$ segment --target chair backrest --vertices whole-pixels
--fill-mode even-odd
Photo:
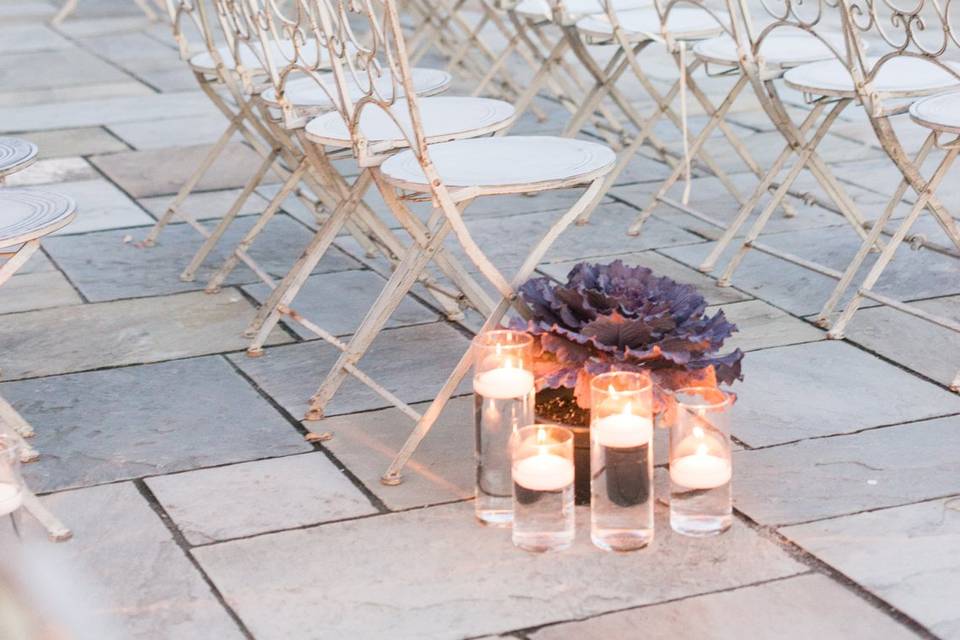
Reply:
[[[173,31],[173,35],[178,47],[181,59],[186,61],[201,51],[216,52],[216,39],[209,22],[205,0],[165,0],[165,6]],[[200,38],[200,48],[191,41],[191,36]]]
[[[223,5],[235,5],[232,15],[242,17],[259,46],[253,47],[262,58],[263,66],[276,91],[276,99],[287,126],[300,126],[304,117],[287,95],[287,87],[294,81],[327,98],[330,111],[337,111],[347,125],[358,162],[362,165],[376,164],[374,157],[380,150],[369,145],[360,126],[360,114],[367,109],[379,109],[396,123],[419,158],[427,158],[426,143],[414,89],[410,66],[395,0],[294,0],[283,8],[273,0],[217,0]],[[242,13],[235,10],[242,2],[244,9]],[[304,46],[309,42],[317,43],[315,47]]]

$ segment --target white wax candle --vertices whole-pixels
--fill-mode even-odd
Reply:
[[[527,395],[534,388],[534,378],[533,373],[524,369],[508,367],[502,367],[485,371],[474,377],[473,387],[475,393],[485,398],[502,399],[519,398]]]
[[[601,418],[595,421],[591,429],[594,433],[594,437],[598,444],[608,447],[623,448],[637,447],[646,444],[651,440],[653,432],[652,420],[646,417],[628,413],[618,413]]]
[[[671,461],[669,466],[671,479],[676,484],[684,488],[700,490],[719,487],[729,482],[732,475],[732,467],[729,459],[699,451],[694,454],[681,457]]]
[[[518,484],[526,489],[538,491],[555,491],[560,490],[572,484],[574,480],[574,466],[571,461],[558,455],[541,453],[521,460],[513,466],[513,480]]]
[[[9,514],[17,510],[22,504],[23,495],[20,487],[13,484],[0,482],[0,516]]]

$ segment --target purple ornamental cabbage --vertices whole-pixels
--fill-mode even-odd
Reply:
[[[649,371],[658,385],[666,390],[695,385],[714,386],[741,378],[740,368],[743,355],[739,349],[726,355],[717,355],[725,339],[738,329],[720,311],[712,316],[705,315],[706,301],[692,286],[680,284],[669,278],[655,276],[649,268],[627,266],[618,260],[608,265],[580,263],[571,270],[566,284],[557,285],[547,278],[530,279],[520,289],[521,296],[534,312],[531,320],[513,319],[511,327],[531,333],[535,339],[537,389],[574,389],[578,406],[589,409],[589,381],[592,376],[612,370]]]

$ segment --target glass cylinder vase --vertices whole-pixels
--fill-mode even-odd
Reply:
[[[575,475],[573,434],[569,430],[553,425],[532,425],[519,430],[512,436],[513,542],[517,547],[534,552],[554,551],[568,548],[573,544],[575,533],[574,479]]]
[[[23,483],[20,471],[20,461],[21,447],[18,439],[5,434],[0,434],[0,517],[16,512],[21,506],[23,501]]]
[[[690,387],[675,391],[676,416],[670,432],[670,454],[669,473],[671,482],[670,515],[671,526],[676,532],[691,536],[706,536],[720,534],[732,525],[732,495],[731,491],[732,463],[730,436],[730,419],[734,396],[719,389],[711,387]]]
[[[652,541],[654,533],[653,450],[653,414],[652,381],[647,373],[611,372],[593,377],[591,384],[591,538],[595,546],[609,551],[631,551],[645,547]]]
[[[524,332],[505,330],[495,330],[478,335],[473,341],[474,374],[473,381],[475,412],[476,489],[475,514],[482,523],[497,526],[509,526],[512,520],[512,496],[510,442],[511,436],[519,429],[534,423],[535,401],[532,337]]]

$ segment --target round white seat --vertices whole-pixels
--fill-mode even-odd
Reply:
[[[712,37],[724,31],[717,19],[729,21],[728,15],[723,12],[716,12],[715,17],[703,9],[679,6],[671,10],[667,16],[666,30],[675,38],[685,40],[695,40]],[[616,13],[621,26],[631,40],[643,40],[661,37],[662,30],[660,16],[654,8],[645,8]],[[601,39],[610,38],[614,28],[605,14],[597,14],[579,20],[576,24],[578,30],[588,36]]]
[[[296,78],[287,83],[285,90],[285,98],[299,110],[312,115],[316,115],[337,108],[329,96],[338,96],[335,78],[331,73],[321,76],[322,88],[313,77]],[[452,79],[451,74],[439,70],[424,68],[414,68],[411,72],[413,84],[417,95],[428,96],[443,92],[449,85]],[[375,80],[374,85],[378,93],[386,98],[391,97],[394,90],[401,96],[404,88],[398,83],[394,88],[391,71],[385,70],[382,76]],[[347,74],[346,79],[349,89],[349,97],[353,102],[366,96],[369,88],[363,84],[358,84],[352,75]],[[274,107],[278,106],[275,88],[270,87],[261,94],[261,98],[269,105]]]
[[[503,101],[485,98],[436,96],[423,98],[417,101],[425,135],[429,144],[484,135],[501,129],[513,120],[515,113],[513,105]],[[390,143],[394,146],[404,147],[410,143],[405,135],[412,135],[412,125],[407,101],[400,99],[391,108],[392,116],[376,105],[370,104],[363,108],[360,118],[360,129],[367,140],[373,143]],[[332,111],[311,120],[304,129],[308,139],[320,144],[342,147],[351,146],[350,133],[339,111]]]
[[[37,146],[30,142],[22,139],[10,137],[0,137],[0,178],[21,170],[29,166],[36,159],[38,151]]]
[[[765,64],[770,67],[791,68],[802,64],[831,59],[835,57],[824,40],[840,52],[844,51],[844,39],[841,33],[822,33],[823,41],[805,31],[794,30],[770,33],[760,44],[759,54]],[[727,66],[738,66],[739,60],[736,41],[727,34],[698,42],[693,47],[694,54],[708,64]]]
[[[933,63],[915,57],[897,57],[891,59],[881,67],[873,82],[873,90],[891,97],[914,97],[936,93],[960,85],[960,80],[949,72]],[[801,65],[787,71],[784,75],[785,83],[791,88],[811,94],[850,98],[857,97],[850,71],[838,60],[830,60]],[[960,74],[960,63],[946,62],[953,68]],[[876,64],[877,58],[867,58],[867,65]]]
[[[301,45],[299,52],[300,59],[309,64],[317,63],[316,68],[324,68],[329,65],[321,62],[328,58],[328,50],[318,48],[315,39]],[[296,54],[292,43],[288,41],[270,43],[272,59],[275,66],[281,67],[293,59]],[[240,43],[239,54],[241,65],[251,72],[263,71],[261,59],[256,55],[248,43]],[[191,57],[189,63],[197,70],[207,73],[215,73],[217,65],[213,55],[209,51],[199,53]],[[218,54],[226,68],[231,69],[237,68],[233,50],[228,46],[217,47]],[[322,57],[317,59],[318,54]]]
[[[0,190],[0,248],[14,246],[45,236],[56,231],[71,222],[76,214],[76,205],[71,198],[56,193],[28,188],[8,188]]]
[[[564,8],[567,18],[573,21],[583,17],[595,14],[601,14],[605,12],[603,0],[564,0]],[[553,16],[548,0],[522,0],[513,10],[518,14],[527,18],[551,20]],[[611,0],[613,9],[619,11],[650,7],[653,0]]]
[[[939,131],[960,134],[960,92],[955,91],[927,97],[912,103],[909,111],[912,119],[922,126]]]
[[[616,161],[615,153],[605,145],[581,140],[549,136],[507,136],[454,141],[430,146],[429,155],[444,183],[449,187],[476,187],[488,193],[521,193],[580,184],[608,173]],[[388,159],[381,167],[384,176],[397,187],[425,193],[430,190],[417,157],[410,149]]]

